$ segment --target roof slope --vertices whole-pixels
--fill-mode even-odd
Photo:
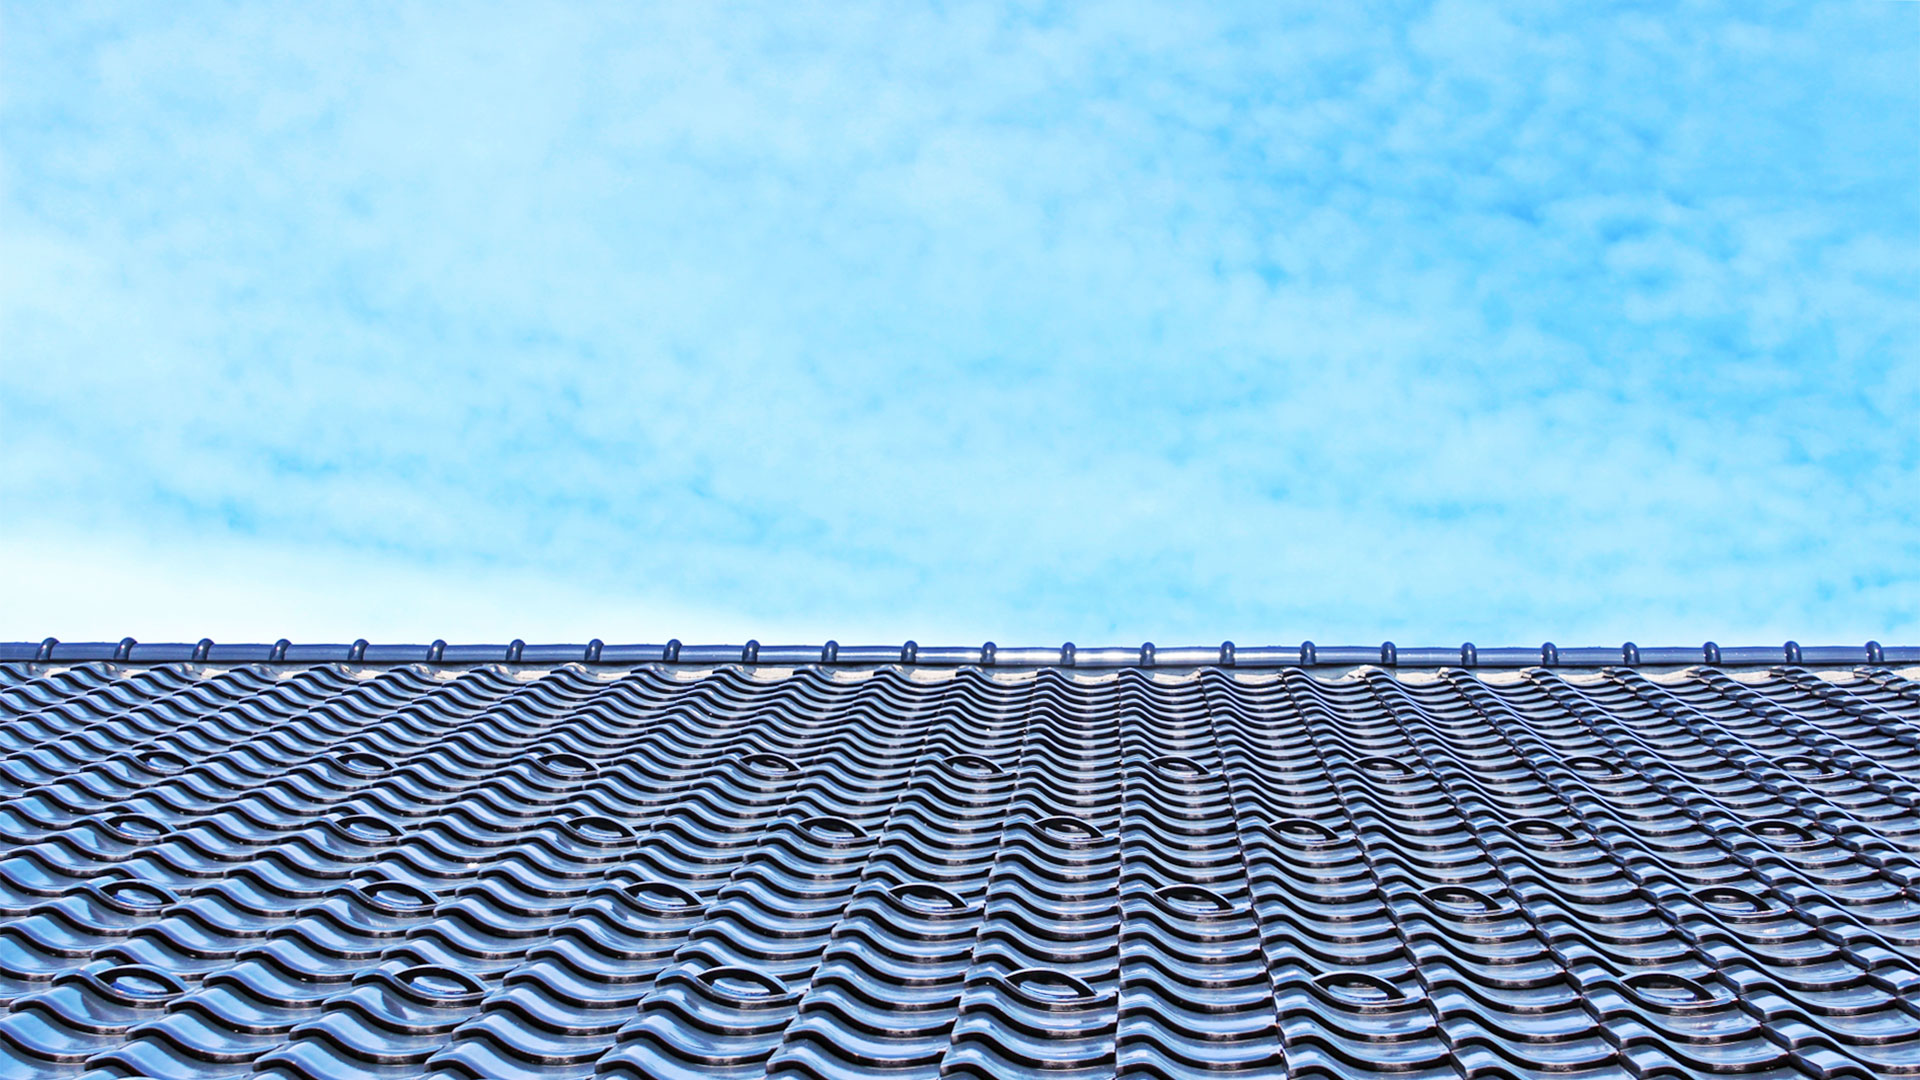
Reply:
[[[1048,1068],[1070,1075],[1652,1075],[1874,1076],[1920,1073],[1920,686],[1911,670],[1598,672],[1359,671],[1330,681],[1297,669],[1102,672],[722,667],[137,665],[0,664],[0,843],[0,1073],[182,1076],[1002,1076]]]

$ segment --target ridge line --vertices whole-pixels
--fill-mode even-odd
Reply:
[[[1710,641],[1700,646],[1622,646],[1559,647],[1549,642],[1537,647],[1400,647],[1389,641],[1377,646],[1318,646],[1309,640],[1297,646],[1237,646],[1230,641],[1213,646],[1082,647],[1069,642],[1058,647],[922,646],[911,640],[900,646],[764,645],[754,639],[743,644],[685,645],[676,638],[662,644],[530,644],[518,639],[506,644],[373,644],[363,638],[348,644],[296,644],[284,638],[273,643],[219,644],[211,640],[143,644],[128,636],[117,642],[63,642],[51,637],[38,641],[0,642],[0,662],[111,662],[141,665],[172,663],[249,664],[349,663],[382,666],[408,665],[465,666],[492,663],[550,665],[630,666],[648,663],[705,666],[733,663],[774,665],[1046,668],[1343,667],[1370,665],[1392,668],[1489,668],[1722,667],[1879,665],[1920,662],[1920,646],[1836,645],[1721,646]]]

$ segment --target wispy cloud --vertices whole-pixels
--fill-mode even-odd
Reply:
[[[196,7],[7,11],[0,38],[0,489],[22,578],[0,588],[1,636],[34,636],[63,611],[123,612],[128,632],[245,602],[224,586],[196,601],[133,583],[208,550],[285,563],[330,599],[274,598],[291,636],[375,613],[397,590],[466,621],[445,583],[535,582],[528,622],[632,610],[730,635],[979,639],[1479,640],[1920,637],[1920,38],[1920,9],[1907,5],[1506,8],[1446,2],[1430,5],[904,9],[900,4],[451,14],[427,6],[298,12]]]

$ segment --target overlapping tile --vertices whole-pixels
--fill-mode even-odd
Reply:
[[[204,1077],[1249,1076],[1920,1076],[1920,682],[1890,667],[1564,671],[1189,669],[615,665],[161,664],[0,663],[0,1075]]]

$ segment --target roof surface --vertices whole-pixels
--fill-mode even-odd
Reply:
[[[61,657],[0,664],[0,1016],[0,1075],[577,1076],[1160,1075],[1876,1076],[1920,1073],[1920,683],[1916,669],[1463,670],[1141,669],[610,663],[378,664],[361,663],[122,663]]]

